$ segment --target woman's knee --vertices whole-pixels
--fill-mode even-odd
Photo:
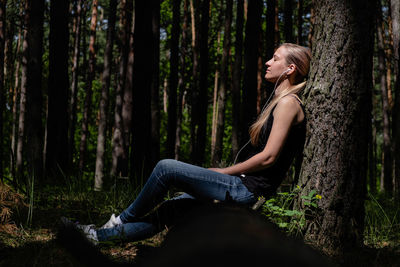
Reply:
[[[172,169],[175,165],[176,165],[177,161],[172,159],[162,159],[164,160],[160,160],[156,165],[153,171],[154,172],[160,173],[165,173]]]

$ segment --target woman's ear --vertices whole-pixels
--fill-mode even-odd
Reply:
[[[292,64],[291,63],[288,67],[288,70],[287,75],[289,75],[293,73],[297,68],[296,65]]]

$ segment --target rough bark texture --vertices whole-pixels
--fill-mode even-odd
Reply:
[[[374,16],[375,1],[343,1],[323,0],[325,1],[313,1],[316,13],[315,20],[315,38],[309,83],[305,91],[306,112],[308,120],[308,133],[305,146],[303,163],[299,181],[304,195],[314,188],[323,197],[319,203],[321,210],[317,215],[315,223],[310,223],[306,231],[305,238],[326,253],[336,255],[340,255],[349,249],[362,244],[363,238],[365,189],[368,141],[368,132],[370,120],[370,103],[373,32],[373,19],[365,20]]]
[[[104,165],[105,143],[106,138],[107,118],[109,96],[109,92],[111,76],[111,67],[113,52],[112,54],[115,32],[116,10],[117,4],[117,0],[110,0],[109,9],[109,13],[107,35],[107,40],[104,58],[103,82],[99,110],[99,122],[97,144],[96,160],[95,175],[95,179],[94,190],[100,191],[102,189],[104,174]]]
[[[70,101],[69,106],[70,104],[69,115],[70,119],[69,128],[69,160],[70,166],[72,166],[73,160],[73,156],[75,152],[75,134],[77,115],[77,98],[78,88],[79,66],[79,62],[81,47],[81,33],[82,25],[81,20],[85,12],[82,12],[82,0],[78,0],[76,7],[76,11],[74,39],[74,46],[72,64],[73,64],[71,72],[72,76],[71,84]]]
[[[172,158],[174,157],[175,141],[176,134],[177,114],[177,97],[178,75],[179,53],[179,44],[180,22],[180,6],[181,0],[173,0],[173,20],[171,33],[170,48],[170,68],[168,94],[168,113],[167,136],[167,157]]]
[[[174,157],[177,161],[179,159],[181,140],[181,132],[182,128],[181,126],[183,113],[184,103],[184,98],[186,91],[186,83],[188,76],[188,74],[185,68],[186,64],[187,52],[188,37],[187,36],[189,15],[188,6],[188,0],[184,0],[184,5],[182,31],[181,47],[180,68],[180,72],[181,74],[179,78],[178,86],[179,90],[177,106],[178,110],[177,111],[177,123],[175,141],[175,150],[174,148],[175,153]]]
[[[31,16],[28,33],[29,50],[30,50],[28,62],[27,89],[27,119],[26,123],[27,129],[27,137],[29,141],[27,143],[27,153],[28,173],[36,179],[41,179],[43,174],[43,137],[44,129],[42,119],[42,107],[43,103],[42,96],[42,70],[43,40],[43,33],[44,11],[45,2],[42,0],[28,2],[30,6]]]
[[[49,48],[49,67],[48,90],[48,108],[47,125],[46,158],[46,170],[49,174],[54,173],[67,172],[68,162],[68,89],[69,85],[68,70],[68,43],[69,38],[68,23],[69,1],[52,0],[50,4],[50,25]]]
[[[91,24],[90,28],[89,49],[89,63],[86,81],[85,88],[85,94],[86,92],[82,121],[82,125],[80,145],[79,152],[79,170],[82,171],[84,170],[86,163],[87,144],[89,137],[89,127],[91,115],[92,107],[92,98],[93,92],[92,87],[93,81],[95,77],[96,53],[96,45],[95,47],[96,39],[97,16],[98,10],[98,0],[93,0],[92,5]]]
[[[386,61],[384,47],[384,34],[382,26],[382,8],[380,2],[378,1],[376,12],[376,33],[378,52],[378,65],[380,86],[382,102],[382,118],[383,126],[382,124],[383,134],[383,147],[382,164],[383,174],[381,178],[381,190],[390,195],[393,191],[392,172],[392,160],[390,128],[390,110],[389,106],[387,85],[386,74]]]
[[[395,158],[395,184],[396,198],[400,200],[400,129],[400,66],[400,8],[400,0],[390,0],[391,8],[392,25],[393,39],[394,56],[395,74],[396,79],[395,86],[395,101],[393,111],[393,128],[394,152],[393,154]]]
[[[114,129],[112,141],[112,157],[111,176],[115,175],[128,176],[128,166],[127,161],[128,153],[125,149],[125,142],[123,133],[123,120],[122,115],[123,101],[123,97],[125,89],[125,82],[129,50],[129,42],[131,35],[130,33],[132,28],[132,12],[133,4],[132,0],[123,0],[120,4],[120,25],[121,25],[119,37],[120,47],[120,57],[118,75],[118,83],[115,95],[116,95],[114,117]]]
[[[236,22],[235,45],[235,57],[233,69],[232,84],[232,157],[233,161],[239,150],[240,143],[241,137],[241,114],[240,110],[241,104],[241,80],[242,74],[243,42],[243,36],[244,14],[244,5],[243,0],[237,0],[236,17]]]
[[[257,83],[258,61],[259,52],[258,49],[261,27],[262,1],[258,0],[248,2],[248,18],[246,23],[244,47],[244,63],[245,65],[243,82],[242,105],[242,112],[243,116],[241,145],[245,144],[249,138],[248,130],[250,125],[253,123],[257,115]]]
[[[222,157],[223,147],[223,141],[225,121],[225,112],[226,94],[228,89],[229,79],[229,74],[228,69],[230,52],[231,38],[231,28],[232,18],[233,0],[226,0],[225,22],[224,35],[223,47],[223,51],[220,68],[221,77],[220,84],[218,88],[217,101],[218,110],[217,115],[216,137],[215,148],[215,152],[213,155],[212,162],[214,166],[221,161]]]
[[[198,103],[197,108],[191,111],[197,115],[191,119],[195,119],[194,128],[194,134],[195,140],[191,156],[193,163],[201,165],[204,161],[206,140],[207,114],[208,91],[209,51],[208,42],[209,22],[210,0],[203,0],[201,6],[201,15],[199,49],[200,47],[200,60],[199,65],[200,71],[199,80],[198,97],[192,99]]]

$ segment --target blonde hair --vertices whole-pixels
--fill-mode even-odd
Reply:
[[[305,78],[308,74],[310,65],[311,56],[311,52],[309,48],[290,43],[284,43],[279,47],[284,47],[287,53],[285,60],[288,65],[293,64],[295,65],[297,70],[295,78],[295,84],[281,90],[279,94],[275,95],[274,96],[271,101],[265,109],[263,109],[255,123],[252,124],[249,131],[251,142],[254,146],[258,143],[259,137],[263,126],[266,122],[276,104],[284,97],[290,94],[296,94],[303,90],[306,84]]]

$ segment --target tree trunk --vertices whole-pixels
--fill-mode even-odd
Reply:
[[[214,81],[213,100],[212,117],[211,138],[211,166],[215,167],[217,162],[214,162],[215,152],[216,135],[216,131],[218,107],[217,103],[218,93],[218,88],[220,71],[220,67],[217,66],[214,77]],[[216,60],[217,62],[221,62],[220,48],[221,35],[221,31],[218,30],[217,39],[217,43]],[[219,26],[218,29],[220,28]]]
[[[6,0],[0,0],[0,140],[3,140],[3,125],[4,121],[3,118],[4,114],[5,94],[5,79],[4,70],[5,52],[5,39],[6,17],[6,12],[5,8],[6,4]],[[3,149],[3,145],[1,145],[0,152],[0,180],[3,184],[3,177],[4,159],[3,155],[4,153]]]
[[[394,61],[395,69],[394,73],[395,77],[395,101],[393,111],[393,133],[394,147],[393,152],[395,164],[395,189],[396,193],[395,195],[397,199],[400,199],[400,129],[399,131],[400,125],[400,58],[399,60],[400,52],[400,0],[390,0],[391,12],[393,37]]]
[[[243,0],[238,0],[237,3],[236,25],[235,44],[235,58],[233,70],[232,85],[232,157],[233,161],[239,150],[240,143],[241,137],[241,106],[241,88],[242,66],[242,61],[243,39],[244,9],[244,5]]]
[[[152,25],[153,10],[158,1],[152,0],[147,2],[141,1],[135,2],[135,22],[134,41],[133,45],[135,56],[133,66],[133,74],[132,78],[133,84],[133,98],[132,129],[131,164],[132,169],[131,176],[135,185],[138,186],[146,179],[150,171],[151,155],[151,151],[148,147],[151,143],[151,90],[154,66],[154,56],[147,56],[153,54],[155,45],[153,40]]]
[[[168,109],[167,140],[166,149],[168,158],[173,158],[174,156],[177,120],[177,94],[179,63],[179,44],[180,22],[180,8],[181,0],[173,0],[173,21],[171,33],[170,48],[170,63],[168,99]]]
[[[285,42],[292,43],[293,41],[293,0],[285,0],[284,3],[284,30]]]
[[[305,91],[306,112],[308,121],[308,131],[302,168],[299,181],[302,189],[302,195],[307,195],[312,188],[323,197],[319,202],[320,212],[315,212],[314,222],[308,224],[305,235],[305,239],[315,244],[324,252],[331,255],[340,255],[349,250],[362,245],[364,225],[364,206],[368,139],[371,108],[370,102],[373,44],[373,19],[365,20],[374,17],[375,1],[341,1],[325,0],[323,1],[314,1],[315,13],[315,41],[311,66],[310,79]]]
[[[218,108],[217,117],[217,124],[215,150],[214,157],[212,160],[214,166],[221,161],[223,152],[223,140],[225,124],[225,113],[226,93],[228,89],[229,79],[228,67],[230,54],[231,36],[232,13],[233,5],[233,0],[227,0],[226,3],[225,21],[224,36],[223,47],[223,51],[220,69],[221,77],[220,84],[218,90],[217,104]]]
[[[14,78],[15,78],[14,84],[13,97],[12,102],[13,100],[12,115],[12,129],[11,138],[10,161],[10,166],[11,174],[13,178],[13,182],[15,186],[17,185],[16,166],[16,155],[17,149],[16,144],[18,137],[17,130],[18,126],[18,122],[17,118],[18,114],[18,104],[20,97],[20,62],[22,61],[20,48],[22,39],[22,24],[18,36],[16,52],[16,62]]]
[[[129,43],[131,38],[132,22],[132,16],[133,4],[132,0],[122,0],[120,6],[121,17],[120,22],[121,26],[119,39],[121,44],[120,51],[120,58],[118,76],[119,74],[117,89],[115,93],[116,95],[114,117],[114,131],[112,141],[112,159],[111,174],[112,176],[119,175],[126,177],[128,174],[128,152],[126,149],[125,143],[129,141],[124,139],[124,131],[122,110],[124,103],[123,99],[125,90],[127,68],[129,51]]]
[[[96,44],[96,33],[98,6],[98,0],[93,0],[92,5],[92,10],[90,31],[89,52],[89,63],[86,81],[85,88],[86,93],[83,113],[82,122],[82,128],[80,144],[79,170],[83,173],[86,163],[87,143],[89,136],[89,129],[88,129],[90,122],[92,106],[92,97],[93,93],[92,84],[95,77],[96,53],[95,42]]]
[[[382,101],[383,139],[383,156],[382,154],[383,163],[382,161],[383,174],[381,188],[383,189],[386,194],[391,195],[393,190],[392,175],[392,163],[391,148],[390,125],[390,113],[388,99],[386,76],[386,63],[384,47],[384,39],[382,23],[382,9],[379,0],[377,5],[376,24],[376,32],[378,52],[378,67],[379,71],[380,85]]]
[[[70,116],[69,133],[69,162],[70,166],[73,166],[73,160],[75,152],[75,133],[77,117],[77,100],[78,88],[79,66],[79,62],[81,47],[81,33],[82,25],[81,21],[86,12],[82,12],[82,0],[78,0],[76,8],[76,14],[74,38],[74,45],[71,74],[72,74],[71,90],[70,103],[70,111],[69,118]]]
[[[159,64],[160,66],[160,10],[161,6],[157,3],[154,7],[152,15],[152,36],[154,45],[152,54],[153,56],[152,76],[151,83],[151,137],[150,152],[151,156],[150,161],[150,168],[156,164],[160,158],[160,108],[159,100],[160,92],[159,94],[160,79],[159,75],[160,69]],[[174,156],[173,152],[171,156]]]
[[[107,123],[107,117],[109,96],[109,92],[111,76],[111,68],[112,59],[113,55],[112,50],[114,42],[116,16],[117,0],[110,0],[109,5],[109,13],[107,35],[107,39],[104,57],[104,67],[102,79],[103,81],[99,110],[99,122],[97,142],[96,163],[95,172],[95,176],[94,191],[101,191],[103,186],[104,172],[104,162],[105,146]]]
[[[243,87],[242,110],[243,117],[242,130],[242,137],[241,144],[246,143],[249,138],[248,130],[250,126],[256,118],[257,114],[257,83],[258,61],[259,52],[258,49],[258,45],[260,36],[261,26],[262,4],[262,0],[255,0],[248,3],[248,18],[246,23],[244,47],[244,59],[245,63]]]
[[[50,25],[49,48],[49,66],[48,89],[48,106],[47,125],[46,158],[46,174],[59,174],[66,173],[68,166],[68,91],[69,84],[68,71],[68,45],[69,41],[68,23],[69,1],[52,0],[50,3]]]
[[[29,6],[28,8],[31,14],[28,29],[29,56],[27,69],[28,73],[27,78],[27,119],[26,123],[27,129],[27,137],[29,141],[27,143],[27,155],[28,173],[36,179],[41,179],[43,175],[43,139],[44,127],[42,121],[42,108],[43,104],[42,95],[42,67],[43,45],[43,34],[44,12],[45,3],[44,0],[38,0],[34,1],[30,0],[27,2]]]
[[[22,44],[22,56],[21,60],[22,64],[21,69],[21,87],[20,96],[18,126],[17,140],[16,161],[16,172],[18,184],[22,183],[22,176],[24,172],[23,168],[24,164],[24,160],[23,156],[25,148],[26,128],[25,122],[26,120],[26,102],[28,83],[28,62],[30,57],[29,38],[28,33],[30,29],[31,12],[29,2],[28,0],[25,4],[24,26],[23,35],[24,36]]]
[[[179,159],[180,151],[181,138],[182,120],[184,105],[183,101],[186,90],[187,73],[185,67],[186,66],[185,62],[187,55],[187,49],[188,41],[187,43],[188,11],[188,0],[184,0],[184,6],[183,17],[181,47],[180,66],[180,70],[181,74],[178,83],[179,95],[178,93],[177,112],[177,122],[175,138],[175,146],[174,150],[175,154],[174,158],[177,160]]]
[[[192,57],[193,55],[192,64],[192,70],[193,74],[192,81],[192,87],[190,91],[191,109],[190,133],[191,139],[190,146],[191,156],[191,160],[194,164],[196,162],[194,158],[197,151],[197,134],[199,115],[199,87],[199,77],[200,79],[199,70],[199,30],[197,26],[200,22],[200,17],[199,12],[195,12],[198,8],[200,1],[196,1],[190,0],[191,17],[192,39]]]

